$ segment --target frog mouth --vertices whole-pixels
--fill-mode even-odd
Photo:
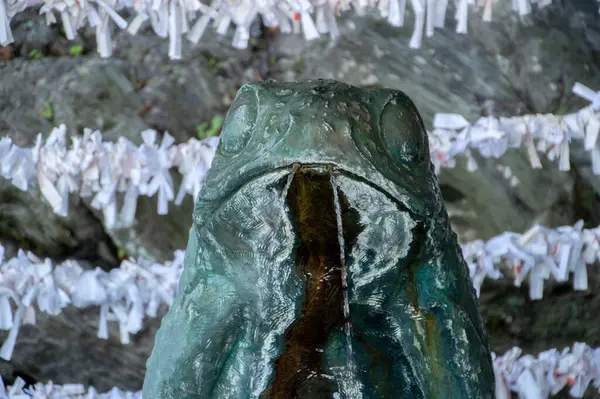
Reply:
[[[206,219],[223,203],[227,202],[239,192],[248,186],[267,176],[285,176],[289,182],[297,172],[301,171],[315,175],[330,176],[332,184],[336,183],[339,177],[343,177],[361,184],[382,195],[394,204],[399,211],[406,212],[415,220],[423,220],[424,215],[406,204],[385,188],[354,171],[329,162],[316,162],[308,163],[294,162],[281,165],[273,165],[256,167],[240,172],[234,170],[229,172],[225,184],[219,182],[218,186],[213,182],[206,181],[200,192],[202,207],[197,207],[194,213],[194,219],[198,224],[203,225]],[[215,186],[210,190],[218,194],[205,195],[205,186],[211,183]],[[280,192],[283,187],[279,187]]]
[[[314,175],[329,176],[331,184],[336,187],[336,177],[343,176],[366,186],[385,196],[389,200],[395,204],[400,211],[407,212],[416,220],[423,219],[412,210],[408,206],[398,199],[392,194],[380,186],[359,175],[352,171],[332,163],[295,163],[274,169],[277,170],[287,170],[291,173],[288,176],[289,183],[296,173],[304,173]]]

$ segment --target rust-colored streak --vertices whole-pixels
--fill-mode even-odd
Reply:
[[[427,349],[429,356],[429,362],[433,377],[436,382],[434,385],[439,387],[440,379],[440,365],[439,350],[440,346],[439,337],[439,331],[438,324],[434,316],[427,314],[426,317],[426,329],[425,327],[426,335],[426,343]]]
[[[274,378],[271,387],[263,393],[262,398],[279,399],[309,398],[314,399],[330,399],[336,390],[335,382],[323,376],[322,353],[331,333],[343,326],[343,294],[341,280],[341,265],[332,187],[328,176],[300,170],[295,175],[289,189],[288,200],[296,232],[299,238],[296,253],[296,263],[297,271],[305,276],[305,295],[301,315],[290,327],[285,335],[285,349],[275,363]]]
[[[419,295],[416,277],[416,268],[418,268],[418,262],[410,262],[408,270],[407,298],[413,310],[417,312],[413,320],[415,325],[414,328],[423,349],[423,355],[427,358],[423,360],[428,362],[434,382],[429,385],[435,390],[440,387],[440,372],[441,368],[439,351],[440,347],[440,335],[438,323],[435,316],[420,308],[419,303]],[[419,332],[420,327],[424,327],[424,338]],[[439,398],[439,391],[435,393]]]

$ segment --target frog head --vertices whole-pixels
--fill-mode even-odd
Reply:
[[[301,82],[279,82],[271,81],[250,83],[241,87],[226,117],[215,159],[207,177],[210,187],[201,191],[200,200],[203,204],[220,202],[248,182],[264,174],[287,168],[291,171],[294,167],[311,168],[316,171],[328,169],[332,172],[363,181],[385,194],[398,200],[412,213],[424,217],[436,213],[441,202],[430,160],[428,140],[422,119],[412,101],[402,91],[382,88],[361,88],[331,80],[319,79]],[[203,217],[197,208],[196,221]]]

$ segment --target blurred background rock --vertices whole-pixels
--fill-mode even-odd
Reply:
[[[103,130],[105,140],[125,136],[140,145],[140,131],[150,128],[171,133],[179,143],[197,135],[197,125],[225,114],[240,85],[258,79],[294,80],[323,77],[363,86],[377,85],[404,90],[416,104],[430,130],[434,112],[459,113],[472,122],[481,116],[510,116],[531,113],[563,114],[576,111],[587,104],[570,92],[576,80],[595,90],[600,89],[600,27],[597,2],[554,0],[553,4],[523,19],[510,10],[510,2],[497,2],[492,23],[485,23],[476,14],[469,19],[469,35],[456,34],[452,8],[447,14],[446,28],[439,30],[416,51],[407,47],[413,25],[410,16],[404,28],[395,28],[374,15],[347,15],[340,19],[341,40],[333,44],[326,38],[306,43],[301,36],[284,35],[253,25],[251,44],[247,51],[230,48],[231,38],[207,31],[198,47],[185,42],[182,61],[168,60],[168,43],[147,29],[134,36],[114,30],[115,50],[111,59],[102,59],[96,54],[94,32],[83,30],[77,40],[67,41],[59,25],[47,26],[35,9],[18,14],[11,24],[16,42],[0,49],[0,136],[10,135],[19,145],[32,145],[39,131],[46,136],[54,126],[65,122],[71,134],[81,134],[83,127]],[[455,169],[443,169],[439,179],[452,222],[462,242],[492,237],[505,231],[523,232],[535,222],[552,228],[584,219],[588,228],[600,225],[600,177],[592,175],[589,155],[576,140],[571,147],[571,172],[560,172],[555,165],[546,161],[543,170],[533,170],[524,151],[512,150],[499,160],[477,158],[479,169],[470,173],[460,157]],[[56,216],[38,191],[23,192],[1,179],[0,184],[0,241],[8,248],[7,256],[14,256],[19,247],[58,262],[70,258],[109,270],[127,256],[148,256],[162,262],[171,259],[174,249],[185,249],[193,204],[189,195],[180,206],[170,205],[168,216],[156,215],[156,198],[140,197],[134,229],[105,231],[100,213],[91,207],[88,199],[72,198],[69,217]],[[12,361],[0,361],[0,373],[9,385],[19,375],[28,382],[52,380],[59,384],[77,382],[93,385],[101,392],[115,386],[128,390],[141,390],[145,361],[150,352],[159,319],[148,321],[128,346],[120,344],[115,325],[109,340],[96,339],[98,309],[67,308],[58,318],[39,313],[36,325],[21,328]],[[493,350],[500,354],[516,345],[531,355],[553,347],[560,348],[584,341],[593,347],[600,345],[600,266],[595,264],[589,272],[590,290],[575,293],[569,284],[547,284],[544,300],[531,302],[527,286],[513,287],[510,279],[484,283],[480,302]],[[522,184],[512,188],[502,174],[500,163],[518,177]]]

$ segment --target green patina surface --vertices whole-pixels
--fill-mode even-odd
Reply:
[[[494,398],[494,377],[488,341],[467,269],[449,221],[429,157],[427,135],[420,116],[411,100],[401,91],[377,88],[362,89],[328,79],[293,83],[263,82],[242,86],[226,117],[218,150],[195,207],[179,294],[162,322],[147,369],[144,385],[144,399],[224,398],[317,398]]]

